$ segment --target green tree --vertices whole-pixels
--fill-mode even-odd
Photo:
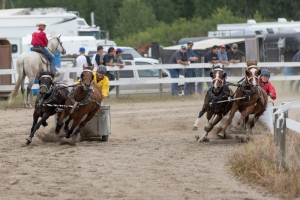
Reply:
[[[145,30],[147,28],[152,27],[155,25],[156,21],[155,16],[152,10],[152,7],[149,6],[140,0],[126,0],[123,2],[123,6],[119,11],[120,15],[117,21],[116,26],[116,32],[119,36],[123,37],[130,34]]]

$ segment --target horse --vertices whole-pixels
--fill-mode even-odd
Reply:
[[[244,80],[238,89],[234,97],[236,99],[233,104],[230,112],[229,117],[223,129],[218,135],[224,138],[226,137],[226,132],[225,134],[227,128],[231,123],[237,109],[241,114],[241,116],[236,123],[232,128],[233,133],[234,131],[235,133],[244,118],[245,120],[245,126],[247,126],[250,114],[254,114],[254,117],[250,123],[249,121],[250,131],[254,126],[255,124],[266,109],[267,105],[267,94],[265,90],[258,85],[258,77],[261,71],[257,66],[257,61],[253,62],[247,62],[247,66]]]
[[[97,85],[93,83],[94,73],[87,67],[83,67],[83,71],[80,79],[80,83],[75,86],[69,94],[68,98],[65,104],[67,106],[73,106],[73,108],[64,108],[64,109],[58,119],[55,130],[55,134],[59,134],[61,129],[63,125],[63,120],[69,115],[69,119],[65,123],[64,130],[66,133],[65,137],[70,138],[71,133],[74,140],[80,131],[85,125],[89,121],[91,120],[100,108],[103,97],[101,88]],[[73,119],[73,123],[70,130],[68,127],[69,123]],[[73,134],[73,131],[78,124],[80,125],[77,130]],[[81,121],[85,115],[87,115],[85,119],[81,123]]]
[[[46,121],[49,117],[55,114],[56,114],[56,106],[51,106],[54,105],[64,105],[67,99],[68,94],[69,92],[67,88],[66,90],[66,87],[59,85],[55,85],[53,82],[54,78],[54,74],[50,72],[45,72],[41,71],[38,78],[39,84],[39,93],[37,94],[37,98],[35,102],[35,109],[33,115],[33,123],[30,135],[25,139],[27,140],[26,145],[28,145],[31,143],[35,133],[40,127],[42,124],[45,128],[48,124]],[[42,104],[50,104],[50,106],[45,106]],[[42,118],[38,123],[38,120],[40,117]]]
[[[24,107],[28,108],[32,108],[31,103],[30,95],[28,94],[31,94],[31,89],[34,83],[35,78],[37,78],[39,73],[43,70],[44,71],[50,71],[50,65],[48,59],[46,59],[38,53],[33,51],[29,51],[31,52],[25,52],[20,55],[17,60],[16,65],[18,74],[18,78],[14,88],[12,92],[10,93],[9,98],[9,103],[13,102],[12,101],[16,96],[18,92],[20,86],[21,84],[21,90],[24,102]],[[67,53],[66,52],[60,41],[60,36],[58,37],[53,37],[53,38],[49,40],[47,48],[48,48],[53,55],[53,52],[57,51],[63,54]],[[26,76],[28,77],[29,81],[27,88],[27,96],[25,99],[24,94],[25,90],[24,85]]]
[[[216,66],[212,65],[213,71],[209,73],[212,79],[212,87],[209,88],[206,95],[202,109],[199,113],[199,115],[194,125],[192,130],[196,131],[198,128],[199,121],[202,116],[206,111],[206,115],[208,122],[204,129],[206,133],[200,138],[200,136],[195,136],[198,142],[201,142],[207,139],[207,135],[220,120],[228,113],[232,106],[232,102],[228,101],[228,98],[233,96],[233,91],[227,86],[226,81],[227,76],[224,70],[224,64],[222,68],[218,65]]]
[[[148,44],[139,46],[134,48],[140,55],[145,56],[143,55],[147,54],[147,56],[149,56],[148,52],[151,46],[149,43]]]

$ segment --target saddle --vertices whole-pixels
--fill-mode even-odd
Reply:
[[[33,46],[32,51],[33,51],[37,53],[39,53],[40,57],[42,62],[47,65],[47,69],[49,67],[50,69],[50,63],[48,59],[44,54],[45,53],[43,53],[41,48],[34,48]]]

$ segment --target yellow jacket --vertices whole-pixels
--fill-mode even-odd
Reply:
[[[102,90],[102,92],[105,99],[107,97],[109,92],[110,84],[109,80],[107,76],[104,76],[104,77],[101,81],[97,82],[97,76],[96,72],[93,72],[94,77],[93,82],[99,86]],[[80,82],[80,78],[78,81],[73,84],[79,84]]]

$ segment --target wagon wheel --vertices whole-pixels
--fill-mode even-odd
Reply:
[[[107,142],[108,140],[109,135],[102,135],[102,137],[101,141],[103,142]]]

